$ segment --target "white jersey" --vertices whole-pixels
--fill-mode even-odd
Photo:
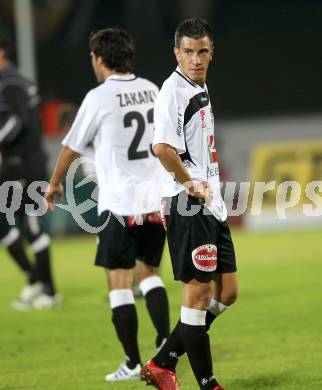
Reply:
[[[113,75],[107,78],[104,83],[89,92],[83,101],[72,126],[62,143],[78,153],[83,154],[88,144],[92,143],[94,148],[95,164],[99,191],[98,202],[98,213],[108,210],[123,216],[142,214],[160,210],[160,176],[162,168],[158,160],[152,153],[153,129],[153,108],[158,92],[157,86],[148,80],[127,74],[128,75]]]
[[[162,143],[168,144],[175,148],[180,156],[192,179],[199,182],[206,181],[210,184],[213,192],[213,199],[211,203],[208,207],[212,213],[218,220],[223,221],[227,219],[227,211],[221,195],[218,162],[216,152],[214,130],[214,122],[212,109],[206,85],[203,89],[188,78],[178,68],[172,74],[164,83],[161,89],[156,102],[154,114],[155,122],[154,145]],[[163,196],[174,196],[186,189],[180,183],[176,182],[170,174],[164,170],[164,187],[162,193]]]

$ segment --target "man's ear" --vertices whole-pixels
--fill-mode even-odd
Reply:
[[[101,56],[98,56],[97,59],[97,64],[100,65],[104,64],[103,59]]]
[[[176,47],[174,47],[174,53],[178,63],[180,63],[181,57],[180,50]]]
[[[214,57],[214,47],[212,47],[211,50],[211,54],[210,61],[212,61]]]

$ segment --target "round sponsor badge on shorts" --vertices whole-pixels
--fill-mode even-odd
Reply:
[[[211,244],[207,244],[200,246],[193,250],[192,255],[192,259],[195,267],[199,270],[206,272],[212,272],[216,270],[217,266],[217,248],[215,245]]]

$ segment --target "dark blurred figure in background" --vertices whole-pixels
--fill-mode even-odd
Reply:
[[[57,294],[54,286],[50,263],[50,238],[44,231],[39,217],[25,213],[25,205],[34,203],[29,197],[27,190],[29,185],[35,181],[46,180],[46,157],[42,141],[39,113],[39,105],[40,99],[37,93],[37,87],[30,81],[21,76],[10,60],[10,44],[6,37],[0,35],[0,148],[2,159],[2,163],[0,167],[0,186],[7,181],[17,182],[17,188],[23,188],[22,199],[19,210],[15,214],[15,222],[21,221],[22,232],[28,241],[35,258],[35,264],[31,264],[25,252],[21,233],[17,227],[10,225],[4,212],[0,212],[0,241],[6,248],[16,263],[26,276],[27,284],[22,290],[18,299],[13,302],[13,308],[22,310],[34,308],[39,309],[54,307],[61,302],[61,296]],[[8,193],[11,200],[2,197],[1,202],[11,202],[13,194]],[[5,204],[0,209],[5,210]]]

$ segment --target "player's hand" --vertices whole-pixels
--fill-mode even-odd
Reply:
[[[55,206],[55,196],[57,195],[59,200],[62,201],[64,193],[64,188],[62,184],[60,183],[56,184],[50,183],[47,189],[45,194],[45,198],[48,204],[48,207],[49,211],[53,211]]]
[[[205,181],[201,182],[197,182],[191,181],[193,182],[186,183],[185,188],[186,186],[186,191],[189,195],[202,201],[202,203],[208,204],[212,201],[213,197],[213,192],[211,188],[209,183]]]

